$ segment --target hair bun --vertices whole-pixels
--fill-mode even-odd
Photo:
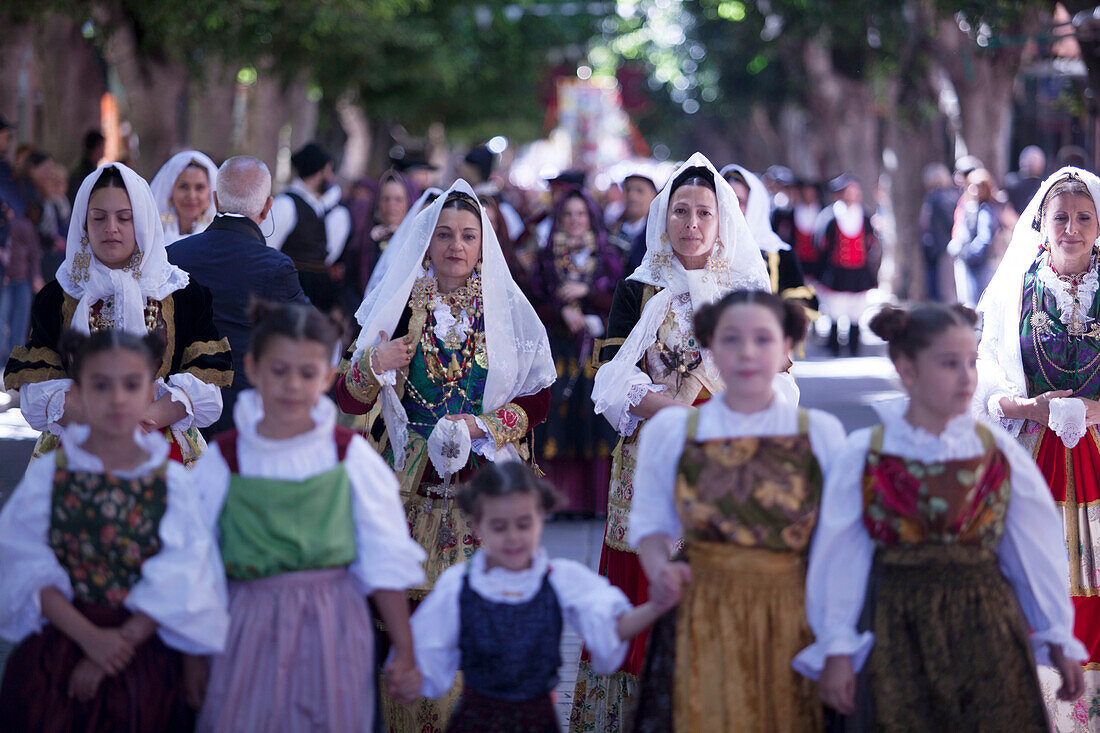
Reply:
[[[886,305],[870,319],[869,326],[875,334],[887,343],[895,342],[902,337],[909,323],[910,315],[905,309],[890,305]]]

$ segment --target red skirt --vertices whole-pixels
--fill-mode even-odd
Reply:
[[[155,635],[135,650],[135,657],[122,673],[104,678],[94,698],[86,704],[68,696],[71,673],[84,654],[78,646],[53,625],[47,625],[42,632],[27,637],[14,650],[8,660],[0,688],[0,725],[4,730],[58,733],[73,731],[129,732],[194,731],[194,713],[186,704],[183,684],[181,655],[165,646]],[[131,614],[125,610],[75,601],[74,606],[96,626],[111,628],[121,626]]]
[[[604,576],[615,586],[621,589],[635,607],[648,601],[648,580],[636,554],[611,548],[605,543],[602,548],[599,566],[599,574]],[[645,660],[649,629],[638,634],[631,642],[624,662],[618,671],[623,671],[635,676],[639,675]],[[586,648],[582,655],[582,659],[590,659]]]
[[[1088,663],[1100,663],[1100,557],[1096,556],[1089,537],[1082,537],[1083,527],[1098,528],[1089,521],[1087,509],[1089,504],[1100,500],[1100,448],[1097,444],[1096,432],[1090,429],[1072,449],[1067,449],[1055,433],[1048,429],[1043,433],[1035,453],[1035,460],[1051,488],[1053,497],[1064,517],[1067,535],[1067,545],[1070,549],[1070,593],[1075,609],[1075,635],[1089,650]]]

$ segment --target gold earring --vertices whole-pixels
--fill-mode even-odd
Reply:
[[[70,279],[73,284],[77,284],[82,281],[87,282],[90,276],[88,270],[90,266],[91,258],[91,254],[87,251],[89,240],[85,233],[80,240],[82,250],[73,256],[73,261],[70,272]]]
[[[424,256],[422,263],[422,266],[425,271],[429,270],[431,262],[430,257],[427,252]]]
[[[135,247],[134,251],[123,270],[130,271],[134,279],[139,280],[142,274],[140,268],[141,258],[141,254],[139,249]]]

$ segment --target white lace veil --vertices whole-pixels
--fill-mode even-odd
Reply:
[[[689,292],[693,309],[717,300],[733,289],[771,290],[765,264],[753,235],[741,211],[734,191],[704,155],[696,152],[672,174],[650,207],[646,233],[647,250],[641,264],[628,279],[662,288],[644,307],[639,320],[613,359],[601,367],[596,375],[592,396],[596,412],[607,416],[612,425],[619,425],[619,415],[626,409],[623,385],[630,383],[637,375],[637,364],[645,350],[655,343],[657,331],[669,310],[674,296]],[[716,243],[706,269],[686,271],[674,255],[666,234],[668,209],[672,185],[685,169],[696,166],[708,168],[713,176],[717,194],[720,246]],[[714,373],[713,363],[707,352],[704,361],[708,373]]]
[[[143,178],[126,166],[118,163],[112,163],[100,167],[85,178],[75,198],[67,236],[65,260],[56,273],[57,280],[66,293],[78,300],[71,327],[84,333],[89,333],[89,310],[96,302],[114,296],[114,318],[116,327],[136,335],[145,335],[144,309],[146,296],[160,301],[173,292],[187,286],[189,279],[185,271],[168,263],[158,210],[149,186]],[[87,211],[92,188],[103,172],[112,166],[120,172],[130,199],[137,247],[141,254],[136,270],[113,270],[101,263],[92,252],[90,244],[81,244],[86,232]],[[90,255],[86,280],[77,264],[77,257],[82,254]]]
[[[209,181],[209,202],[203,214],[203,220],[207,222],[212,221],[217,212],[213,201],[218,168],[208,156],[198,150],[186,150],[172,156],[160,169],[149,184],[160,213],[168,245],[182,236],[179,230],[178,217],[171,203],[172,191],[179,176],[191,163],[198,163],[206,170]]]
[[[1010,243],[977,307],[982,317],[982,336],[979,348],[979,387],[973,403],[973,410],[980,414],[987,413],[987,399],[992,393],[1007,389],[1026,397],[1026,379],[1023,369],[1019,329],[1024,278],[1040,253],[1046,234],[1046,224],[1041,215],[1041,208],[1051,188],[1057,183],[1070,177],[1078,178],[1085,184],[1100,214],[1100,178],[1088,171],[1073,167],[1063,167],[1044,181],[1023,212],[1015,226]]]
[[[770,218],[770,205],[771,197],[763,181],[752,172],[737,164],[730,164],[721,169],[720,174],[724,178],[732,171],[737,171],[745,180],[749,189],[748,201],[745,214],[745,218],[760,250],[767,252],[789,251],[790,245],[782,240],[772,229]]]
[[[435,187],[428,187],[421,195],[409,210],[391,237],[385,249],[374,266],[365,289],[363,302],[355,315],[358,323],[362,326],[368,314],[367,305],[372,291],[382,281],[382,277],[390,265],[408,235],[416,216],[424,207],[429,197],[442,195],[443,191]]]
[[[481,211],[482,243],[482,288],[486,346],[489,367],[482,402],[482,412],[488,413],[519,397],[533,394],[551,385],[557,377],[545,328],[534,309],[512,277],[495,233],[483,207]],[[358,360],[366,349],[379,343],[381,330],[392,336],[417,279],[430,275],[423,262],[443,206],[451,193],[462,193],[477,201],[474,190],[461,178],[427,208],[416,214],[407,236],[378,285],[367,298],[361,311],[365,313],[353,360]],[[394,450],[395,467],[402,468],[407,440],[407,416],[393,386],[383,386],[380,398],[388,435]]]

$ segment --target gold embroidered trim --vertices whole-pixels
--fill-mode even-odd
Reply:
[[[477,416],[483,421],[494,440],[498,448],[511,443],[517,442],[527,434],[529,426],[529,420],[525,411],[514,403],[508,403],[494,412]]]
[[[11,358],[15,358],[29,363],[34,362],[41,361],[59,369],[64,369],[60,354],[56,350],[46,347],[40,347],[28,348],[24,346],[16,346],[11,353]]]
[[[623,346],[627,338],[614,337],[616,338],[598,339],[594,339],[594,343],[589,363],[590,368],[594,370],[598,370],[600,366],[609,361],[601,358],[602,352],[605,347]]]
[[[26,384],[33,384],[53,379],[60,379],[68,376],[64,370],[51,367],[43,367],[35,369],[24,369],[8,373],[4,376],[4,390],[17,390]]]
[[[779,293],[779,274],[778,270],[780,258],[777,252],[768,252],[767,254],[770,285],[772,293]]]
[[[171,373],[176,344],[176,334],[174,293],[170,293],[161,303],[161,315],[166,325],[166,349],[158,376],[166,380]],[[218,370],[186,370],[202,380],[220,387],[230,386],[232,382],[232,370],[228,374],[227,381],[206,379],[199,373],[204,372],[218,373]]]
[[[217,341],[211,341],[195,342],[186,347],[183,352],[181,359],[181,365],[185,365],[205,355],[217,355],[227,353],[231,350],[227,338],[223,338]]]
[[[182,371],[181,373],[191,374],[200,380],[208,384],[219,387],[229,387],[232,383],[233,375],[232,371],[207,368],[205,369],[190,368]]]
[[[803,285],[804,286],[798,286],[784,290],[780,293],[781,297],[785,299],[800,299],[809,300],[816,297],[816,293],[812,287]]]
[[[377,398],[381,385],[375,376],[370,365],[370,361],[375,352],[375,347],[366,350],[358,362],[354,364],[349,364],[349,368],[345,373],[345,386],[349,394],[356,400],[365,405],[371,405]]]

